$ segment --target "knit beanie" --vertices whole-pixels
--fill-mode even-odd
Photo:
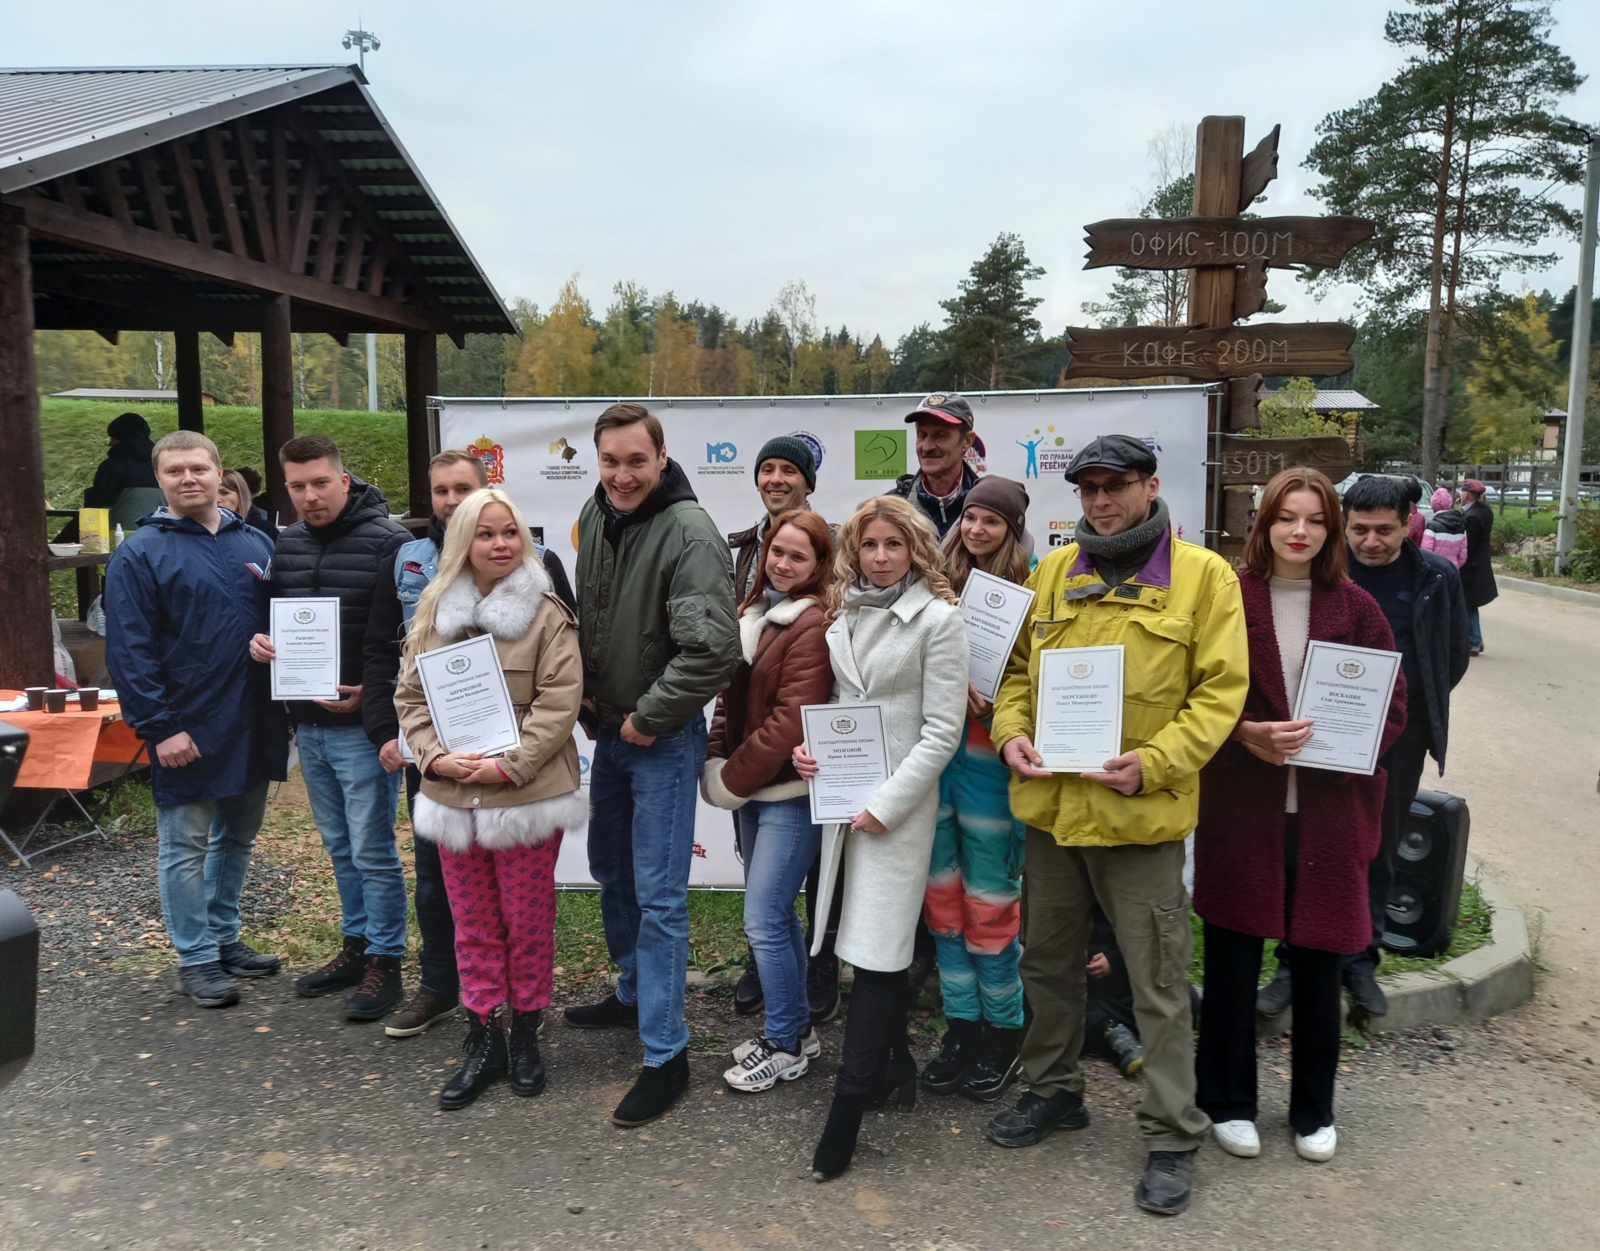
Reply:
[[[761,464],[768,459],[775,458],[786,460],[799,469],[806,481],[809,491],[816,488],[816,470],[814,457],[808,445],[801,439],[792,435],[771,437],[762,447],[755,461],[755,471],[758,472]]]
[[[984,507],[1003,517],[1017,539],[1022,542],[1025,531],[1025,515],[1030,501],[1025,486],[1017,481],[992,475],[980,478],[968,492],[963,503],[963,509],[973,505]]]

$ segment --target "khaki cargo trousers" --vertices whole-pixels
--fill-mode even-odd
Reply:
[[[1183,882],[1184,846],[1181,840],[1153,845],[1128,844],[1106,847],[1062,847],[1050,833],[1030,826],[1027,830],[1022,900],[1025,940],[1020,972],[1033,1015],[1021,1052],[1024,1080],[1040,1096],[1085,1090],[1081,1055],[1084,1041],[1088,947],[1096,898],[1109,918],[1126,963],[1133,993],[1135,1014],[1145,1058],[1142,1072],[1147,1089],[1137,1115],[1146,1150],[1188,1151],[1202,1145],[1211,1122],[1195,1105],[1194,1037],[1187,972],[1194,944]]]

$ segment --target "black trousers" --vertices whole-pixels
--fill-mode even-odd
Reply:
[[[881,1091],[890,1048],[897,1043],[908,1044],[907,1023],[911,997],[907,971],[881,972],[857,968],[842,1043],[841,1066],[834,1090],[840,1095],[873,1096]]]
[[[445,884],[437,844],[413,834],[416,877],[414,900],[421,941],[419,960],[421,972],[419,991],[446,999],[456,998],[459,993],[459,981],[454,944],[455,929]],[[413,810],[421,779],[416,766],[406,766],[405,785],[409,810]]]

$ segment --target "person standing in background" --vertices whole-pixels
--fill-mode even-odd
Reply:
[[[1478,479],[1467,479],[1461,483],[1459,495],[1467,540],[1467,556],[1459,570],[1466,603],[1472,657],[1481,655],[1485,650],[1480,617],[1480,608],[1497,598],[1498,592],[1491,561],[1491,539],[1494,522],[1494,511],[1482,501],[1487,489]]]
[[[108,444],[107,455],[99,464],[92,484],[84,491],[83,504],[88,508],[109,509],[111,526],[122,525],[127,533],[131,533],[144,515],[161,507],[164,502],[162,488],[152,467],[153,448],[150,427],[142,415],[130,411],[121,414],[107,426]]]
[[[253,505],[253,496],[243,475],[238,470],[225,470],[223,476],[223,483],[218,497],[219,506],[228,509],[248,525],[259,530],[271,541],[275,543],[278,531],[267,520],[264,513]]]
[[[959,1093],[983,1103],[1001,1099],[1019,1074],[1024,1017],[1023,989],[1018,968],[1024,827],[1011,813],[1008,770],[995,751],[988,731],[993,705],[968,682],[965,732],[941,777],[939,807],[922,917],[937,943],[940,993],[948,1026],[938,1055],[921,1075],[924,1088],[936,1094]],[[979,479],[967,496],[961,519],[944,539],[943,556],[952,591],[960,597],[973,569],[1020,585],[1027,580],[1031,564],[1025,518],[1029,497],[1022,483],[991,475]]]
[[[159,882],[164,924],[178,958],[177,987],[200,1007],[223,1007],[239,1000],[235,977],[254,978],[278,972],[279,957],[258,953],[240,939],[239,900],[264,812],[269,782],[286,778],[288,729],[270,695],[266,670],[245,658],[249,639],[266,624],[266,580],[273,550],[267,539],[216,504],[223,472],[213,441],[196,432],[177,430],[155,444],[151,460],[167,501],[115,549],[107,566],[105,586],[107,661],[125,719],[147,746],[157,815]]]
[[[1467,559],[1467,540],[1465,522],[1461,512],[1453,506],[1452,497],[1448,489],[1440,487],[1432,496],[1433,515],[1428,522],[1419,545],[1420,550],[1442,556],[1459,570]]]
[[[1420,504],[1424,488],[1423,482],[1419,478],[1412,477],[1405,480],[1406,495],[1410,508],[1408,523],[1408,536],[1413,543],[1420,544],[1425,528],[1425,521],[1420,512]]]
[[[689,1031],[683,1016],[689,933],[687,889],[693,847],[698,778],[708,749],[704,708],[728,683],[740,656],[731,560],[726,543],[697,499],[681,466],[667,455],[662,424],[644,405],[626,402],[609,406],[596,421],[595,437],[600,483],[580,514],[577,568],[585,699],[599,725],[591,776],[591,818],[587,847],[591,874],[598,885],[608,953],[621,970],[615,991],[596,1003],[566,1008],[566,1023],[579,1028],[636,1027],[644,1047],[644,1065],[634,1085],[612,1113],[612,1122],[632,1128],[666,1113],[687,1087]]]
[[[336,597],[340,600],[340,699],[290,702],[301,767],[314,818],[333,866],[341,904],[342,949],[330,962],[296,980],[298,994],[314,997],[354,988],[343,1009],[348,1020],[378,1020],[400,1005],[403,998],[401,975],[407,921],[406,886],[394,835],[400,776],[387,771],[364,731],[362,718],[364,645],[370,607],[377,585],[389,576],[394,554],[410,535],[391,518],[383,491],[346,473],[338,446],[328,436],[311,434],[287,441],[278,453],[300,520],[278,535],[270,590],[273,598]],[[261,632],[250,641],[251,658],[269,663],[276,654],[270,635]]]
[[[1331,1160],[1337,1145],[1333,1105],[1341,1031],[1341,954],[1364,947],[1370,937],[1368,869],[1378,847],[1386,778],[1381,767],[1372,776],[1295,768],[1294,758],[1312,737],[1312,721],[1292,719],[1308,643],[1312,640],[1385,651],[1394,649],[1392,631],[1374,598],[1349,580],[1338,497],[1328,477],[1313,468],[1284,470],[1268,483],[1239,574],[1250,648],[1250,688],[1241,718],[1230,739],[1201,772],[1200,818],[1195,835],[1194,909],[1204,920],[1204,994],[1196,1062],[1198,1106],[1212,1119],[1215,1138],[1225,1151],[1247,1159],[1259,1154],[1256,1039],[1256,999],[1265,938],[1289,937],[1294,1009],[1289,1114],[1297,1154],[1310,1161]],[[1406,678],[1401,675],[1390,699],[1381,750],[1393,745],[1406,721]]]

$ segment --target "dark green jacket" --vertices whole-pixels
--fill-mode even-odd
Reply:
[[[634,514],[617,514],[599,487],[580,513],[577,569],[581,650],[584,664],[584,695],[592,702],[601,725],[618,726],[631,711],[636,730],[653,735],[671,731],[698,714],[728,683],[741,658],[729,548],[696,498],[681,467],[670,459],[660,485]]]

